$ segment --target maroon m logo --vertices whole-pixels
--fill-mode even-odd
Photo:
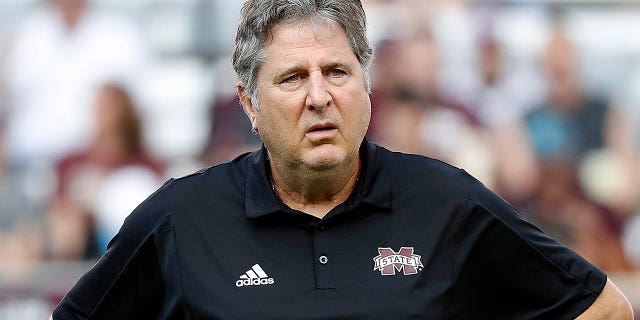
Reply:
[[[416,273],[423,268],[421,261],[421,256],[414,254],[414,247],[401,247],[397,253],[390,248],[378,248],[379,255],[374,258],[374,271],[379,269],[382,275],[395,275],[396,271],[402,271],[404,275],[418,274]]]

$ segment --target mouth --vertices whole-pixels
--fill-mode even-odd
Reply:
[[[337,126],[332,123],[324,123],[320,124],[314,125],[308,128],[307,133],[323,132],[335,130],[337,129]]]
[[[317,124],[312,126],[308,128],[305,134],[306,139],[310,141],[315,144],[319,144],[326,143],[331,141],[335,138],[338,133],[338,128],[335,124],[326,122],[326,123]]]

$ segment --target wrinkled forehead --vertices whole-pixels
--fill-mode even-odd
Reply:
[[[326,35],[327,29],[328,27],[333,32],[346,32],[337,22],[321,16],[305,16],[281,21],[273,25],[267,33],[267,37],[264,44],[265,47],[271,44],[275,34],[280,28],[310,29],[317,38],[320,35]]]

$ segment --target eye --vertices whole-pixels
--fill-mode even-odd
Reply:
[[[282,83],[290,83],[298,81],[301,78],[299,74],[294,74],[282,80]]]
[[[329,75],[333,77],[338,77],[342,76],[346,74],[346,72],[340,69],[332,69],[329,71]]]

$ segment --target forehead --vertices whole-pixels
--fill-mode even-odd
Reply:
[[[355,59],[355,56],[345,33],[341,27],[334,23],[317,19],[310,21],[303,21],[283,23],[274,27],[270,33],[270,39],[265,43],[266,54],[266,63],[281,56],[290,58],[297,53],[304,53],[305,58],[316,57],[323,54],[319,51],[338,53],[342,55],[352,55]],[[313,48],[315,50],[307,50]]]

